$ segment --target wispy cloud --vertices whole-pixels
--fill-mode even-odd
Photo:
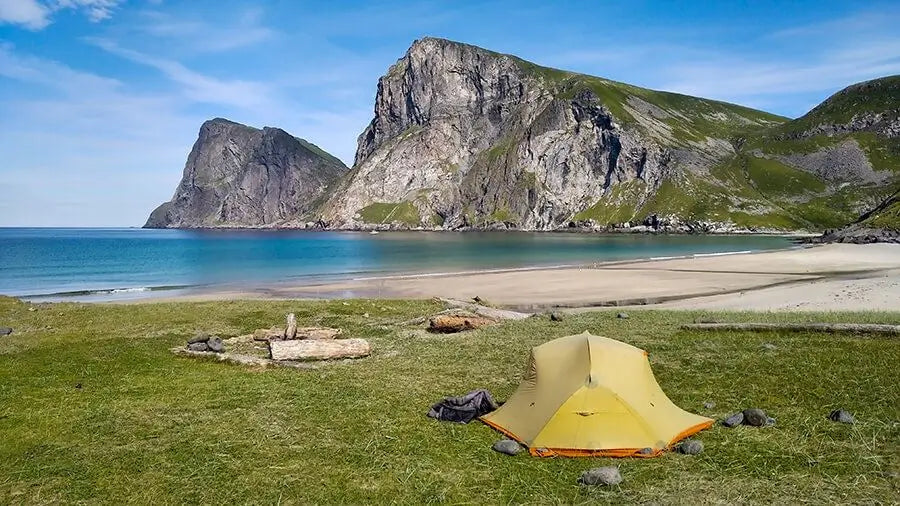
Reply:
[[[55,226],[83,225],[90,226],[140,224],[150,209],[169,196],[202,117],[184,111],[177,96],[161,94],[138,94],[128,91],[120,81],[73,68],[62,63],[19,52],[10,44],[0,44],[0,77],[20,82],[30,90],[27,96],[0,96],[0,118],[15,118],[15,121],[0,121],[0,149],[5,161],[0,170],[0,186],[11,190],[0,204],[0,226],[20,225]]]
[[[704,61],[677,63],[666,68],[667,80],[660,83],[662,89],[738,102],[758,106],[781,96],[810,92],[822,92],[829,93],[855,82],[900,73],[900,37],[894,39],[880,40],[859,40],[851,42],[843,47],[829,48],[810,60],[776,59],[764,60],[754,59],[737,55],[723,55]]]
[[[0,0],[0,23],[19,25],[30,30],[40,30],[46,28],[52,21],[52,16],[55,12],[66,9],[83,11],[90,21],[97,22],[109,19],[122,0],[53,0],[40,2],[36,0]]]
[[[207,20],[181,15],[176,15],[154,10],[141,11],[142,22],[136,25],[135,31],[154,37],[178,41],[181,46],[192,52],[222,52],[254,45],[274,39],[280,33],[262,23],[264,12],[259,8],[252,8],[242,11],[225,23],[211,23]]]
[[[83,40],[110,53],[139,64],[151,67],[159,71],[172,81],[182,86],[182,90],[188,98],[196,102],[221,104],[238,107],[249,108],[258,107],[267,103],[270,90],[266,84],[253,81],[218,79],[192,70],[177,61],[157,57],[123,47],[108,39],[92,37]]]

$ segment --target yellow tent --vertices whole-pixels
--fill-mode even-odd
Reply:
[[[533,348],[524,379],[518,388],[503,406],[481,418],[488,425],[529,447],[533,456],[656,456],[678,441],[712,425],[713,420],[683,411],[668,398],[655,380],[645,351],[625,343],[586,333],[560,338]]]

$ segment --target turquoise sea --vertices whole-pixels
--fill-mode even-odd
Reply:
[[[270,286],[274,283],[313,284],[336,280],[406,273],[452,272],[540,266],[576,265],[615,260],[761,250],[790,247],[791,238],[768,236],[682,236],[666,235],[497,232],[385,232],[375,235],[363,232],[220,230],[199,231],[193,230],[0,228],[0,294],[39,300],[73,300],[94,301],[127,299],[210,290]]]

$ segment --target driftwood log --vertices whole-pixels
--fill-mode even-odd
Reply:
[[[469,302],[439,297],[439,301],[452,307],[460,308],[484,317],[496,320],[519,320],[527,318],[532,314],[508,310],[499,309]]]
[[[297,325],[296,318],[293,312],[287,315],[287,323],[285,331],[284,338],[288,340],[295,339],[297,334]]]
[[[303,362],[277,361],[243,354],[227,353],[201,352],[188,350],[182,347],[171,348],[172,352],[178,355],[207,359],[247,366],[267,367],[271,366],[301,369],[316,369],[317,365]]]
[[[371,353],[370,344],[364,339],[353,338],[340,340],[322,339],[313,339],[274,341],[270,342],[270,352],[272,360],[322,360],[365,357]]]
[[[452,333],[476,329],[488,325],[496,323],[496,320],[476,315],[454,314],[445,314],[432,317],[429,321],[428,331],[438,333]]]
[[[697,323],[682,325],[682,329],[691,330],[706,330],[710,331],[723,330],[748,331],[772,331],[823,332],[835,333],[839,332],[854,333],[870,333],[892,335],[900,335],[900,325],[878,324],[832,323]]]

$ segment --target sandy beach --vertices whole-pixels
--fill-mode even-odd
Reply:
[[[178,297],[177,300],[215,300],[245,298],[340,298],[367,297],[399,299],[441,297],[468,299],[477,296],[496,305],[524,310],[552,308],[588,308],[618,306],[634,306],[676,309],[790,310],[900,310],[900,246],[889,244],[856,245],[848,244],[830,244],[766,252],[605,263],[590,266],[455,273],[440,273],[364,278],[318,285],[269,287],[264,290],[219,292]]]

